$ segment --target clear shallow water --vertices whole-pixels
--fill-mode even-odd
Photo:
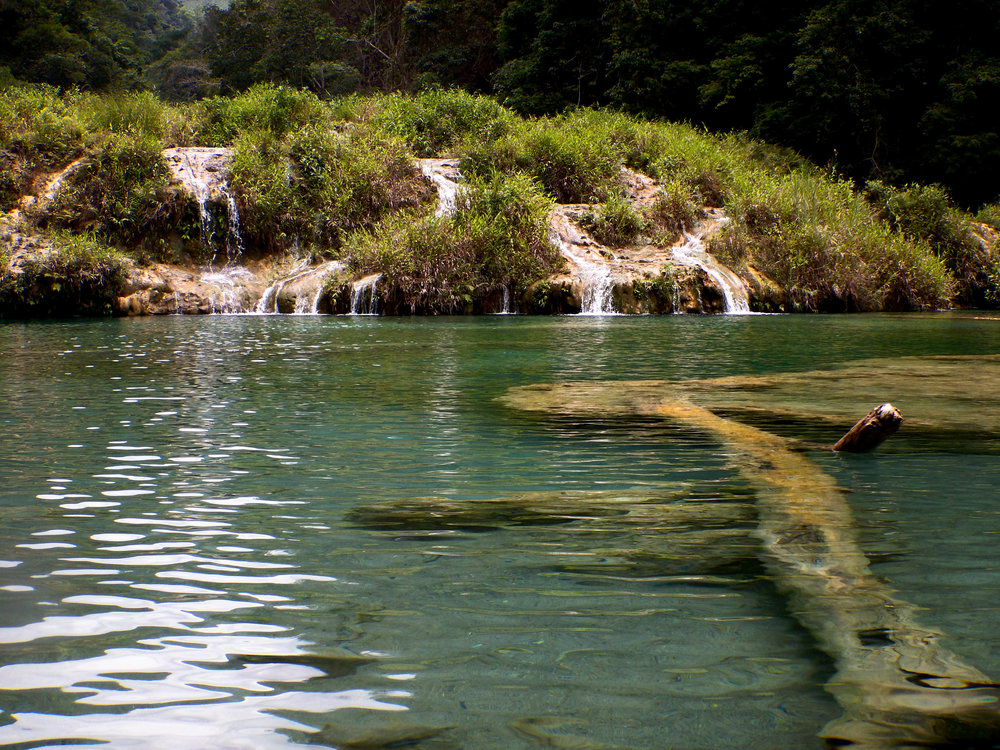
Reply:
[[[750,492],[710,438],[647,421],[546,418],[513,412],[493,400],[515,385],[564,380],[673,379],[810,370],[870,357],[1000,353],[1000,322],[944,316],[403,319],[249,316],[6,325],[0,328],[0,508],[0,746],[27,747],[106,741],[115,747],[266,748],[313,742],[340,748],[419,738],[426,748],[632,747],[820,747],[816,732],[841,711],[822,687],[832,667],[792,617],[758,561]],[[900,440],[873,457],[814,456],[846,489],[874,569],[948,635],[947,646],[996,679],[1000,674],[1000,473],[995,456]],[[508,500],[457,522],[446,511],[494,497]]]

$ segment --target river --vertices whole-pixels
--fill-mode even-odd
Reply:
[[[834,671],[761,561],[750,488],[711,436],[654,420],[526,414],[497,401],[513,387],[549,382],[713,378],[824,370],[864,359],[1000,354],[1000,322],[967,314],[934,315],[398,318],[255,315],[0,324],[0,748],[108,743],[113,748],[279,748],[311,743],[333,747],[381,747],[410,742],[421,748],[820,748],[819,731],[842,710],[824,687]],[[871,456],[843,456],[812,449],[809,456],[844,489],[873,572],[919,610],[952,651],[995,679],[1000,677],[1000,477],[995,435],[906,429]],[[817,443],[831,443],[850,426],[775,418],[767,428]],[[996,390],[997,383],[970,384],[969,413],[977,409],[975,387]],[[681,518],[670,512],[680,502],[699,511]]]

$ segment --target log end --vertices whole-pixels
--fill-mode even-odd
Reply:
[[[884,403],[874,408],[863,418],[856,423],[833,447],[833,451],[859,453],[868,452],[874,449],[899,429],[903,419],[901,413],[891,403]]]

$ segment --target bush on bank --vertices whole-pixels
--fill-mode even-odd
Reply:
[[[551,206],[539,186],[526,176],[491,173],[472,180],[459,199],[457,212],[448,218],[396,214],[370,231],[355,233],[346,249],[350,270],[357,275],[381,274],[387,285],[400,297],[396,302],[397,308],[420,313],[452,313],[472,310],[475,301],[493,292],[520,294],[532,283],[554,271],[561,262],[561,256],[548,240],[548,217]]]
[[[5,263],[4,271],[0,275],[0,318],[23,317],[66,317],[82,315],[110,315],[115,300],[124,290],[131,261],[120,253],[89,236],[58,233],[51,238],[52,247],[46,252],[29,257],[14,270]]]

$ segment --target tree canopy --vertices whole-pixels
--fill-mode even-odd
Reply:
[[[608,106],[635,114],[687,121],[717,130],[737,130],[790,147],[861,182],[872,179],[903,185],[913,182],[944,184],[965,205],[997,200],[1000,140],[993,109],[1000,93],[1000,5],[990,0],[960,0],[945,7],[927,0],[780,0],[764,5],[738,0],[705,0],[699,4],[666,0],[234,0],[226,8],[209,5],[192,16],[175,0],[0,0],[0,63],[14,79],[96,89],[155,87],[168,98],[182,99],[244,89],[259,82],[288,83],[330,97],[357,91],[411,91],[438,84],[491,94],[523,114],[550,114],[579,107]]]

